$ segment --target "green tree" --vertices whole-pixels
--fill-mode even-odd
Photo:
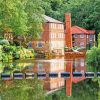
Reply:
[[[98,35],[98,48],[100,48],[100,32]]]
[[[25,13],[26,11],[28,18],[27,16],[28,20],[28,24],[27,22],[28,29],[28,33],[30,33],[33,37],[34,38],[36,39],[37,38],[40,36],[42,30],[43,16],[42,16],[44,13],[44,11],[42,7],[41,8],[42,3],[42,0],[27,0],[27,2],[25,6]]]
[[[27,14],[24,10],[24,6],[22,2],[20,1],[22,0],[0,0],[0,30],[2,33],[11,31],[15,33],[16,34],[25,34],[27,31],[27,24],[26,26],[27,22]]]
[[[100,13],[100,9],[99,4],[100,6],[100,0],[42,0],[44,1],[43,5],[44,3],[44,7],[46,15],[48,15],[61,21],[64,21],[65,19],[65,18],[64,14],[68,12],[70,12],[72,15],[72,25],[76,25],[80,26],[84,28],[90,29],[94,30],[92,29],[96,30],[96,33],[100,32],[100,17],[99,19]]]
[[[41,34],[42,28],[42,23],[43,21],[42,14],[44,14],[44,12],[41,6],[41,0],[0,0],[0,33],[8,32],[12,32],[16,35],[20,35],[25,36],[29,34],[30,34],[34,37],[37,38],[35,37],[39,37],[40,32]]]

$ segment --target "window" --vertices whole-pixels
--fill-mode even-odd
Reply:
[[[73,45],[76,46],[79,44],[76,42],[75,41]]]
[[[38,67],[37,65],[38,69],[38,72],[42,72],[43,70],[43,64],[42,63],[38,63]]]
[[[90,35],[90,41],[92,41],[93,37],[93,35]]]
[[[78,35],[76,34],[74,34],[74,38],[78,38]]]
[[[82,59],[80,60],[80,64],[83,68],[85,65],[84,59]]]
[[[64,38],[63,33],[59,33],[58,36],[58,38],[63,38],[63,36]]]
[[[81,33],[80,38],[84,38],[84,34],[82,34]]]
[[[88,34],[87,37],[88,39]]]
[[[80,42],[80,47],[84,47],[84,42]]]
[[[93,35],[90,35],[90,38],[93,38]]]
[[[37,47],[42,48],[43,46],[44,45],[40,42],[38,42],[37,45]]]
[[[32,46],[32,42],[29,42],[28,47],[31,48]]]
[[[51,33],[51,38],[55,38],[55,34],[53,33]]]

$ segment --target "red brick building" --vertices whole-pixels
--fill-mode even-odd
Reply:
[[[45,15],[44,16],[43,30],[43,34],[42,32],[40,39],[41,37],[40,41],[33,41],[33,48],[36,50],[44,50],[45,51],[46,50],[50,52],[55,52],[56,54],[60,54],[64,55],[64,50],[65,40],[64,27],[63,22],[61,22]]]
[[[65,29],[66,38],[65,36],[66,44],[68,47],[84,47],[91,46],[95,45],[95,31],[93,30],[87,30],[78,26],[72,26],[71,28],[71,14],[69,13],[65,15],[66,23],[66,31]]]

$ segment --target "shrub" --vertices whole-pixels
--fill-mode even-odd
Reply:
[[[98,68],[99,68],[100,62],[100,48],[95,47],[94,46],[91,50],[87,51],[86,56],[87,61],[86,59],[87,63],[88,64],[94,66]]]

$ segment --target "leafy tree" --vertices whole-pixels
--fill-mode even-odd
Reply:
[[[44,14],[44,12],[41,6],[41,0],[0,0],[0,31],[1,31],[0,33],[8,32],[12,32],[16,34],[14,35],[20,35],[25,36],[29,34],[30,34],[34,37],[36,37],[34,38],[38,37],[42,30],[42,22],[43,22],[42,18],[42,14]]]
[[[100,32],[98,35],[98,48],[100,48]]]
[[[27,21],[27,15],[25,11],[24,10],[24,6],[22,2],[20,1],[22,0],[0,0],[0,29],[2,33],[7,32],[11,32],[11,31],[15,33],[16,34],[25,34],[25,33],[27,30],[27,25],[26,27]]]
[[[28,33],[29,33],[34,37],[36,38],[34,39],[38,38],[41,33],[42,29],[43,16],[42,16],[44,13],[44,11],[42,7],[41,8],[42,2],[42,0],[28,0],[25,6],[25,10],[27,14],[28,18],[27,16],[28,20],[28,24],[27,22],[28,29]]]
[[[99,19],[100,13],[100,9],[99,4],[100,6],[100,0],[48,0],[50,1],[46,0],[42,0],[45,2],[43,4],[45,5],[43,6],[45,10],[46,15],[48,15],[59,20],[64,21],[65,19],[65,18],[64,14],[68,12],[70,12],[72,15],[72,25],[76,25],[80,26],[84,28],[90,29],[94,30],[92,29],[96,30],[96,33],[100,32],[100,17]]]

